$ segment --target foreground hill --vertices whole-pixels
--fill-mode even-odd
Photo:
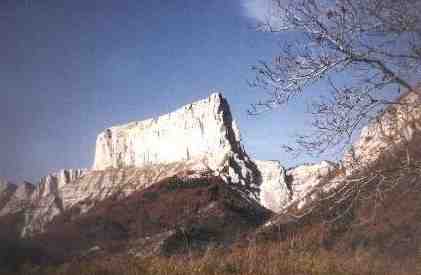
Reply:
[[[85,213],[81,213],[82,209],[78,206],[74,206],[52,220],[46,227],[43,233],[16,244],[15,250],[31,247],[32,255],[16,255],[15,261],[33,261],[33,264],[46,264],[61,263],[75,258],[92,257],[101,257],[113,255],[135,255],[139,257],[172,255],[193,252],[198,253],[203,252],[209,247],[227,247],[241,237],[252,232],[270,218],[272,212],[261,206],[241,192],[223,183],[222,179],[212,176],[203,178],[171,177],[163,180],[141,191],[134,192],[121,200],[121,194],[116,194],[100,202]],[[9,234],[7,241],[12,241]]]

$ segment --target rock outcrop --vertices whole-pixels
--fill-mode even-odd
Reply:
[[[19,184],[14,188],[7,201],[4,205],[0,210],[0,216],[3,216],[7,214],[13,214],[21,211],[25,209],[30,205],[31,201],[31,196],[35,188],[36,187],[32,184],[27,182],[22,182],[24,183]]]
[[[71,182],[82,177],[87,171],[83,169],[69,169],[65,170],[62,170],[56,173],[53,173],[43,177],[30,194],[29,201],[24,207],[25,211],[25,224],[22,231],[22,235],[25,236],[42,231],[45,225],[64,210],[63,193],[63,188]]]
[[[11,197],[16,190],[17,186],[8,182],[5,180],[0,179],[0,213],[5,205],[8,203]]]
[[[223,178],[228,182],[245,186],[250,190],[256,191],[260,182],[259,174],[255,165],[250,159],[244,150],[241,144],[239,131],[232,117],[228,103],[219,93],[214,93],[208,98],[185,106],[174,112],[156,118],[109,128],[99,135],[97,139],[94,170],[104,170],[108,168],[141,167],[148,165],[159,165],[180,162],[192,162],[199,163]]]
[[[58,173],[51,174],[41,179],[37,185],[26,193],[9,202],[10,206],[4,208],[0,214],[9,214],[13,210],[25,209],[25,224],[22,235],[29,235],[43,231],[45,225],[49,223],[53,218],[69,208],[76,206],[84,213],[101,201],[115,194],[124,197],[136,191],[144,189],[164,178],[176,176],[186,180],[193,177],[206,177],[212,175],[218,176],[250,197],[259,198],[260,173],[241,145],[240,133],[232,117],[228,103],[219,93],[214,93],[208,98],[185,106],[174,112],[157,118],[109,128],[98,136],[93,170],[63,170]]]
[[[302,165],[288,170],[286,173],[286,181],[290,187],[292,191],[292,195],[291,200],[287,206],[288,206],[296,202],[299,209],[305,206],[308,200],[313,200],[317,199],[316,191],[318,191],[327,184],[329,180],[336,176],[340,166],[335,163],[327,161],[322,161],[322,162],[315,164]]]
[[[324,161],[319,164],[311,165],[304,165],[291,169],[286,172],[286,183],[291,189],[291,200],[284,205],[283,210],[292,205],[300,209],[305,208],[310,202],[315,201],[319,198],[319,192],[328,193],[340,186],[343,185],[347,178],[362,170],[370,167],[389,154],[393,154],[408,145],[421,136],[421,96],[416,93],[408,93],[401,97],[397,104],[392,105],[368,125],[362,129],[359,137],[348,152],[346,152],[340,164]],[[411,152],[408,152],[408,156],[411,157]]]
[[[0,196],[4,197],[8,189],[8,198],[3,200],[3,205],[0,205],[0,217],[2,216],[21,213],[24,217],[24,222],[21,235],[26,236],[36,232],[42,231],[44,226],[49,222],[57,215],[63,211],[63,187],[69,183],[83,176],[87,170],[78,169],[73,170],[62,170],[58,173],[54,173],[42,178],[36,185],[28,182],[24,182],[15,186],[11,184],[1,184]]]
[[[280,212],[289,204],[292,199],[293,195],[291,188],[287,181],[286,173],[286,169],[282,167],[279,161],[266,161],[254,160],[261,174],[262,182],[260,186],[260,192],[259,199],[261,204],[265,207],[275,212]]]
[[[420,134],[421,130],[421,96],[417,93],[411,92],[401,97],[398,104],[393,105],[386,109],[382,115],[362,129],[360,136],[353,145],[350,151],[346,153],[343,159],[344,166],[348,175],[363,166],[367,166],[379,159],[379,156],[387,152],[392,152],[401,146],[408,144],[413,140],[415,136]]]
[[[174,112],[157,118],[109,128],[98,136],[93,170],[65,170],[43,177],[35,187],[29,183],[20,185],[5,205],[0,211],[0,216],[25,210],[25,223],[21,235],[28,236],[43,231],[45,226],[56,216],[73,207],[77,207],[81,213],[88,211],[100,202],[114,195],[123,198],[136,191],[140,191],[163,179],[174,176],[187,181],[191,178],[206,178],[212,176],[220,177],[224,182],[233,186],[243,194],[256,200],[272,211],[281,212],[294,202],[308,194],[313,187],[318,185],[334,165],[325,162],[319,165],[299,167],[288,171],[275,161],[252,161],[245,151],[241,143],[240,133],[233,119],[226,99],[217,92],[208,98],[185,106]]]
[[[260,203],[267,208],[277,213],[283,212],[291,205],[296,204],[298,208],[302,208],[311,199],[317,199],[316,192],[319,188],[324,188],[326,183],[338,173],[340,167],[336,163],[324,161],[318,164],[310,164],[298,166],[290,169],[286,169],[277,161],[255,161],[262,176],[262,183],[260,187]]]

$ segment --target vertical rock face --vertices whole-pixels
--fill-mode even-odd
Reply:
[[[87,171],[83,169],[70,169],[66,170],[62,170],[57,173],[53,173],[43,177],[30,194],[30,205],[25,210],[25,224],[22,233],[23,236],[42,231],[45,225],[52,220],[52,218],[59,214],[63,211],[63,196],[62,191],[64,187],[71,182],[83,176]]]
[[[290,203],[291,204],[294,202],[298,202],[298,208],[302,208],[307,203],[306,199],[308,200],[307,196],[313,194],[316,189],[322,188],[324,184],[326,184],[329,179],[334,176],[335,172],[339,170],[339,166],[333,162],[323,161],[318,164],[306,165],[302,165],[287,171],[286,174],[287,181],[292,191],[292,195]],[[313,197],[313,200],[318,198]]]
[[[260,203],[267,208],[277,213],[282,212],[294,203],[297,203],[299,208],[303,207],[309,199],[307,196],[313,194],[318,188],[322,188],[324,183],[330,179],[337,170],[339,168],[337,164],[323,160],[320,164],[303,165],[287,170],[281,166],[279,162],[275,161],[255,161],[262,176],[262,183],[260,187]]]
[[[137,167],[142,167],[146,165],[163,164],[168,164],[176,162],[197,162],[208,168],[232,183],[246,185],[252,189],[258,187],[260,179],[256,166],[249,158],[241,146],[239,132],[233,119],[227,101],[218,93],[214,93],[208,98],[185,106],[174,112],[152,119],[109,128],[99,135],[97,139],[94,170],[103,170],[108,168]]]
[[[250,196],[257,198],[261,180],[260,173],[255,164],[251,161],[241,145],[240,133],[232,117],[228,103],[221,94],[215,93],[208,98],[185,106],[174,112],[157,118],[109,128],[98,136],[93,170],[65,170],[43,177],[38,184],[23,196],[16,196],[16,200],[25,201],[25,204],[14,203],[13,209],[25,209],[25,225],[22,232],[23,237],[43,231],[44,227],[56,216],[71,207],[76,206],[83,212],[88,210],[98,202],[114,194],[125,196],[135,191],[140,190],[166,177],[175,176],[189,176],[200,177],[211,174],[218,175],[228,183],[236,185]],[[3,214],[10,212],[12,207],[4,209]]]
[[[36,186],[30,183],[26,182],[19,184],[14,188],[9,184],[1,183],[0,187],[3,192],[0,191],[0,198],[8,189],[12,191],[7,199],[0,208],[0,217],[5,215],[17,213],[23,213],[25,219],[22,231],[22,235],[25,236],[34,232],[42,231],[43,227],[55,216],[61,213],[63,209],[62,191],[64,186],[73,181],[83,176],[87,170],[77,169],[75,170],[61,170],[60,172],[52,174],[42,178]]]
[[[330,162],[321,162],[320,164],[299,166],[286,172],[287,181],[292,190],[292,201],[286,205],[290,205],[295,202],[298,209],[303,208],[310,202],[318,199],[317,191],[328,192],[332,191],[343,184],[347,177],[360,170],[369,167],[389,154],[392,154],[403,147],[408,145],[421,136],[421,95],[414,93],[408,93],[399,99],[399,103],[391,106],[385,110],[383,114],[378,117],[363,129],[357,141],[352,145],[352,149],[344,155],[341,165],[337,165]]]
[[[413,139],[415,135],[420,135],[421,129],[421,95],[412,92],[405,95],[400,99],[399,104],[388,107],[383,114],[363,129],[358,140],[354,143],[352,148],[344,157],[343,161],[347,174],[351,173],[362,166],[366,166],[378,159],[380,155],[386,152],[391,152],[401,146],[410,143]]]
[[[81,177],[88,172],[84,169],[65,169],[55,173],[49,174],[41,179],[35,191],[33,198],[36,200],[50,195],[55,196],[61,196],[60,192],[63,187],[67,184]]]
[[[260,203],[265,207],[275,212],[281,212],[288,204],[292,198],[292,191],[289,186],[286,179],[286,170],[281,166],[280,162],[276,161],[264,161],[254,160],[261,174],[262,180],[260,187]]]

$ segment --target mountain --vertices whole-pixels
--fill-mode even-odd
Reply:
[[[241,144],[239,131],[233,118],[228,104],[225,98],[219,93],[214,93],[208,98],[185,106],[174,112],[152,119],[120,126],[110,127],[98,136],[96,147],[94,170],[103,170],[110,167],[119,168],[134,166],[141,167],[145,165],[164,164],[179,162],[189,162],[194,163],[201,169],[213,171],[230,183],[246,185],[251,192],[259,186],[259,174],[254,163],[250,159]]]
[[[194,254],[205,255],[210,248],[223,248],[225,252],[249,245],[246,249],[267,241],[290,245],[298,239],[305,250],[328,249],[338,255],[351,255],[364,251],[375,257],[389,257],[407,263],[416,261],[421,233],[421,189],[419,185],[421,181],[421,97],[413,92],[402,96],[399,103],[390,107],[363,129],[361,135],[339,163],[326,161],[287,168],[277,161],[252,160],[241,143],[240,134],[225,98],[218,92],[208,98],[182,107],[176,111],[158,118],[111,127],[98,135],[93,169],[67,169],[43,177],[37,184],[24,183],[16,185],[0,181],[0,241],[19,254],[24,247],[24,257],[16,256],[17,261],[12,269],[27,261],[39,264],[68,262],[72,259],[102,259],[135,257],[142,258]],[[8,263],[8,253],[0,254],[0,263]]]
[[[0,216],[21,211],[26,218],[21,232],[21,236],[30,236],[44,231],[44,227],[55,217],[73,207],[79,207],[83,213],[88,211],[98,203],[116,194],[124,198],[136,191],[140,191],[166,178],[174,176],[186,176],[200,178],[204,175],[212,175],[221,179],[225,184],[229,184],[248,197],[275,211],[284,203],[279,199],[275,204],[265,201],[270,199],[262,194],[270,192],[274,196],[285,197],[288,192],[281,174],[281,167],[265,167],[260,171],[256,161],[251,160],[241,143],[240,132],[233,118],[227,101],[220,93],[214,93],[207,98],[182,107],[171,113],[152,119],[111,127],[99,134],[97,139],[94,166],[91,170],[81,169],[65,169],[57,173],[53,173],[43,178],[34,186],[28,183],[22,186],[4,207],[0,208]],[[262,171],[274,174],[277,180],[262,176]]]
[[[389,107],[383,113],[364,128],[361,134],[341,163],[312,178],[305,177],[295,183],[301,183],[307,190],[301,198],[287,206],[282,213],[276,215],[254,233],[252,238],[265,239],[284,239],[292,235],[304,242],[309,242],[316,246],[327,247],[341,253],[348,251],[364,251],[374,257],[384,257],[409,266],[414,271],[416,261],[419,256],[419,237],[421,233],[421,172],[421,149],[419,145],[421,141],[421,96],[415,93],[403,95],[398,104]],[[291,170],[290,174],[295,176],[306,170],[305,165]],[[315,171],[321,171],[319,167],[315,167]]]

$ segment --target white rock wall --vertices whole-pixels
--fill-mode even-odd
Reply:
[[[57,173],[53,173],[43,177],[29,195],[29,202],[23,207],[26,209],[25,218],[25,224],[22,232],[22,236],[26,236],[31,234],[34,232],[41,232],[46,224],[52,220],[56,215],[60,214],[64,210],[63,205],[63,188],[68,184],[84,176],[88,171],[84,169],[69,169],[65,170],[62,170]]]
[[[317,190],[323,188],[328,182],[333,175],[335,175],[339,168],[339,166],[333,162],[323,161],[321,163],[309,165],[303,165],[287,170],[281,166],[278,161],[255,161],[262,176],[262,182],[260,186],[260,203],[267,208],[277,213],[281,213],[294,203],[300,208],[304,207],[310,200],[318,199],[315,196]],[[322,189],[324,192],[329,190]]]
[[[400,104],[391,106],[377,119],[362,129],[360,136],[350,151],[346,153],[343,159],[343,163],[347,174],[352,174],[353,171],[363,166],[366,166],[378,159],[380,155],[387,151],[392,151],[405,144],[411,142],[415,135],[420,135],[421,129],[421,95],[414,93],[409,93],[401,98]]]
[[[221,94],[215,93],[208,98],[185,106],[174,112],[161,116],[156,119],[150,119],[138,122],[133,122],[125,125],[112,127],[100,134],[97,138],[95,160],[93,170],[103,170],[111,167],[116,168],[135,166],[139,167],[157,164],[168,164],[176,162],[191,161],[200,162],[230,182],[257,187],[260,180],[254,164],[249,158],[241,146],[239,131],[232,117],[228,104]]]
[[[185,171],[194,171],[194,176],[201,176],[202,172],[220,176],[228,182],[239,186],[250,196],[258,197],[258,186],[260,182],[260,175],[255,164],[251,161],[241,145],[240,133],[233,119],[227,102],[220,94],[215,93],[208,98],[185,106],[174,112],[157,118],[109,128],[99,135],[97,139],[96,151],[93,171],[79,170],[63,170],[57,173],[51,174],[41,179],[34,190],[28,195],[30,204],[27,208],[26,223],[22,235],[29,235],[43,230],[44,226],[56,216],[72,206],[78,205],[83,211],[87,211],[99,201],[117,193],[126,196],[136,190],[142,189],[166,177],[180,174],[190,174]]]
[[[260,187],[260,191],[259,200],[262,205],[267,208],[277,213],[282,211],[288,204],[292,198],[292,193],[286,181],[286,170],[281,165],[279,161],[264,161],[254,160],[261,174],[262,180]]]
[[[323,189],[323,185],[328,184],[328,181],[335,175],[339,168],[339,166],[335,163],[326,161],[322,161],[321,163],[309,165],[302,165],[295,168],[291,169],[286,172],[287,181],[292,191],[292,198],[288,205],[298,202],[298,209],[302,208],[311,200],[317,199],[315,192],[319,190],[322,191],[328,191]],[[308,195],[310,195],[315,195],[312,197]]]

